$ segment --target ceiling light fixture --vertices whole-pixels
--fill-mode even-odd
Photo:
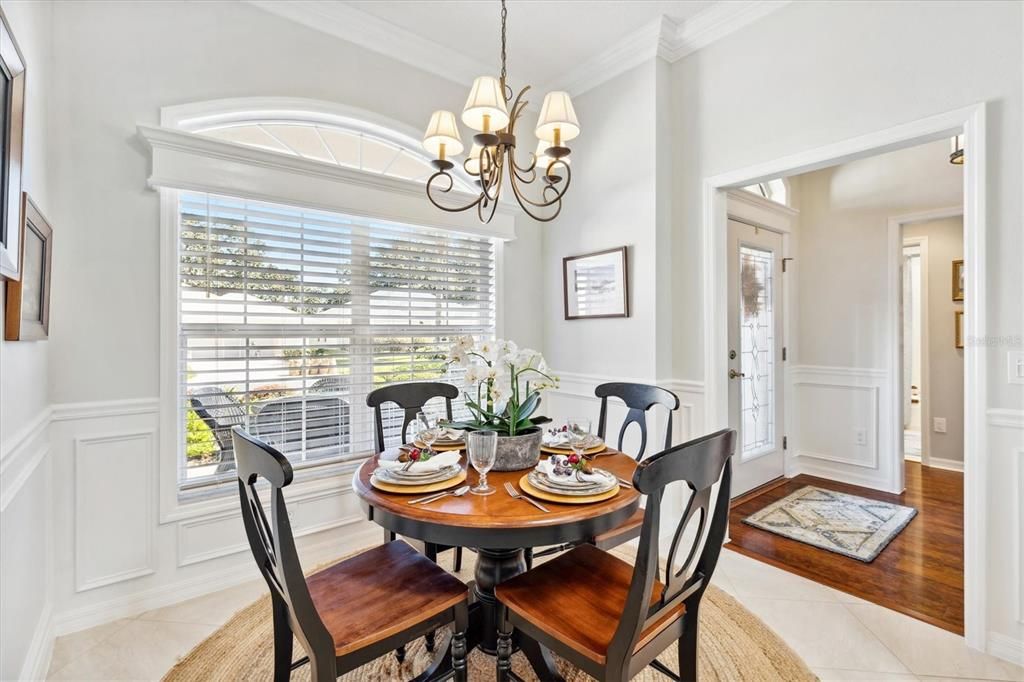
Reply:
[[[949,158],[949,163],[956,165],[962,165],[964,162],[964,134],[959,134],[951,138],[951,152]]]
[[[481,76],[475,79],[462,114],[462,122],[476,132],[469,154],[462,163],[464,171],[476,178],[481,192],[471,203],[459,206],[446,205],[437,199],[451,190],[455,184],[449,171],[455,166],[450,159],[464,150],[454,113],[447,111],[435,111],[431,117],[423,141],[424,148],[435,157],[431,164],[438,170],[429,179],[426,187],[427,197],[436,207],[449,212],[460,212],[475,208],[481,221],[487,223],[493,218],[506,174],[513,194],[523,211],[536,221],[547,222],[558,216],[571,179],[568,156],[571,150],[564,144],[579,135],[580,128],[569,94],[558,91],[548,93],[544,99],[535,133],[540,141],[527,166],[520,166],[515,159],[516,138],[515,126],[528,102],[522,98],[531,86],[524,87],[513,100],[513,92],[507,83],[506,60],[506,28],[507,12],[505,0],[501,0],[501,77]],[[524,188],[538,181],[543,185],[538,197],[530,198],[524,192]]]

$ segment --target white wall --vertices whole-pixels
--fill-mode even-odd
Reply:
[[[52,637],[52,554],[53,546],[52,467],[46,426],[50,403],[48,380],[48,342],[0,342],[0,601],[4,605],[0,612],[0,680],[44,674]],[[26,63],[26,116],[24,146],[23,187],[50,220],[56,192],[52,190],[47,124],[50,108],[49,94],[53,72],[50,30],[53,6],[48,2],[4,2],[0,3]],[[54,247],[59,251],[63,246],[63,226],[54,222]],[[3,322],[4,285],[0,283],[0,326]],[[54,271],[54,285],[60,287],[62,278]]]
[[[946,433],[937,433],[931,424],[922,423],[921,428],[931,430],[928,456],[938,464],[963,462],[964,423],[964,350],[955,347],[954,311],[963,311],[964,303],[952,300],[952,261],[963,259],[963,217],[950,218],[907,225],[903,231],[903,237],[926,237],[928,246],[928,272],[922,272],[920,276],[928,278],[928,328],[922,332],[928,335],[928,357],[920,359],[928,364],[928,384],[922,386],[922,397],[928,403],[929,419],[942,418],[946,420]]]
[[[56,628],[63,633],[207,592],[255,575],[234,497],[210,504],[213,510],[159,517],[158,493],[175,483],[161,478],[159,462],[176,454],[159,450],[159,358],[174,349],[174,339],[159,337],[159,205],[157,193],[146,187],[150,154],[136,134],[136,124],[159,125],[160,107],[224,98],[254,96],[302,97],[349,105],[421,130],[434,109],[462,106],[468,85],[452,83],[239,2],[80,2],[58,3],[53,11],[55,76],[51,141],[60,201],[50,210],[59,238],[53,268],[68,285],[55,287],[51,314],[50,381],[55,414],[50,436],[57,466],[54,483],[57,525]],[[365,521],[344,475],[304,484],[289,499],[304,561],[310,565],[379,539],[379,530]],[[505,244],[502,276],[505,332],[525,345],[543,345],[543,318],[537,312],[541,284],[539,227],[525,220],[519,227],[520,239]]]
[[[989,266],[987,270],[989,358],[987,378],[989,418],[987,464],[988,573],[984,581],[988,596],[988,647],[1021,657],[1024,625],[1021,614],[1021,492],[1024,482],[1019,453],[1024,442],[1024,386],[1007,382],[1007,352],[1024,334],[1024,307],[1021,302],[1024,237],[1021,230],[1022,144],[1022,4],[1006,2],[944,2],[926,3],[834,2],[826,3],[793,3],[674,64],[674,260],[674,376],[690,380],[703,377],[701,308],[703,279],[700,235],[703,179],[984,101],[988,102],[988,162],[986,186]],[[971,48],[951,50],[950,35]]]

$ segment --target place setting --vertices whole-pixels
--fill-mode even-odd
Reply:
[[[465,436],[463,432],[445,428],[432,421],[421,412],[414,421],[409,424],[409,429],[414,435],[413,443],[383,452],[378,459],[377,466],[371,474],[370,484],[381,491],[403,494],[412,494],[443,491],[465,481],[467,473],[461,462],[461,450],[464,445],[455,447],[455,443]],[[441,438],[442,434],[449,448],[442,451]]]
[[[593,465],[592,455],[605,450],[604,441],[590,432],[590,421],[585,419],[568,419],[563,427],[545,432],[546,441],[566,446],[564,451],[552,447],[547,458],[543,459],[519,480],[520,487],[525,494],[542,500],[567,504],[586,504],[610,499],[618,493],[621,487],[633,487],[630,483],[619,478],[611,472]],[[507,492],[514,497],[513,488]]]

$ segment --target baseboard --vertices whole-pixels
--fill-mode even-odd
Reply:
[[[183,580],[176,581],[80,608],[60,613],[55,620],[54,629],[57,635],[63,635],[99,625],[121,618],[129,618],[157,608],[161,608],[226,589],[260,577],[254,562],[247,561],[232,569],[212,571]],[[344,544],[340,544],[335,534],[300,548],[305,570],[310,570],[320,563],[351,553],[380,541],[383,533],[379,527],[375,526],[346,537]]]
[[[1019,666],[1024,666],[1024,642],[1002,634],[989,632],[988,636],[987,647],[987,652],[993,656],[1010,662]]]
[[[920,455],[909,454],[905,454],[904,457],[905,460],[917,463],[922,463],[922,459]]]
[[[873,476],[850,472],[836,472],[831,466],[819,465],[805,457],[793,457],[796,473],[858,486],[895,494],[900,494],[903,490],[890,490],[889,481],[880,475]]]
[[[48,602],[44,607],[39,619],[19,675],[19,680],[42,680],[46,679],[52,657],[54,642],[56,637],[54,623],[52,604]]]
[[[964,472],[964,465],[962,461],[930,457],[927,463],[922,462],[922,464],[930,467],[953,471],[960,472]]]

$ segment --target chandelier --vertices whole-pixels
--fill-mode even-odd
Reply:
[[[553,220],[560,212],[563,198],[570,184],[569,149],[565,144],[579,135],[580,129],[569,94],[561,91],[550,92],[545,96],[535,131],[538,141],[536,151],[530,155],[528,164],[520,166],[515,157],[516,141],[515,127],[528,103],[523,97],[531,86],[524,87],[513,100],[513,92],[507,83],[506,58],[506,30],[507,8],[501,0],[501,77],[481,76],[475,79],[461,117],[464,124],[476,132],[470,152],[462,162],[463,169],[475,179],[481,191],[475,199],[464,205],[454,205],[438,199],[453,189],[454,182],[450,171],[455,167],[450,158],[461,154],[464,148],[453,111],[438,110],[432,114],[423,141],[424,148],[435,158],[431,162],[436,171],[429,179],[426,186],[427,198],[439,209],[450,212],[461,212],[475,208],[480,220],[487,224],[494,216],[506,177],[516,200],[525,213],[537,221],[546,222]]]

